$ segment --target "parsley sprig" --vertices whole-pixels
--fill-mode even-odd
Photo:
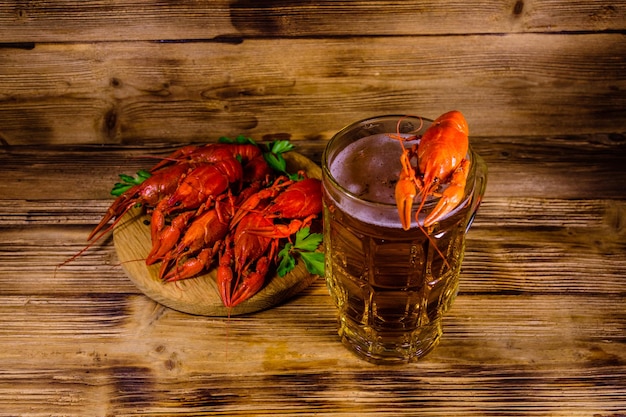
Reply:
[[[324,236],[320,233],[310,233],[310,227],[304,227],[295,234],[295,243],[287,242],[282,250],[278,254],[280,261],[277,270],[278,274],[281,278],[295,268],[296,262],[295,256],[299,256],[303,260],[308,271],[313,274],[324,275],[324,253],[316,252],[316,250],[322,241]]]
[[[124,174],[118,174],[122,182],[115,183],[111,191],[112,196],[119,196],[131,188],[142,183],[147,179],[151,177],[151,173],[146,170],[138,170],[135,177]]]
[[[220,137],[218,140],[219,143],[238,144],[249,144],[256,145],[258,146],[256,142],[251,138],[247,137],[244,135],[238,135],[237,137],[233,139],[225,136]]]
[[[277,140],[279,141],[270,142],[267,146],[269,151],[263,153],[264,158],[271,168],[284,174],[292,180],[297,180],[301,179],[300,175],[287,172],[286,166],[286,162],[282,155],[284,153],[294,149],[294,145],[286,140]]]

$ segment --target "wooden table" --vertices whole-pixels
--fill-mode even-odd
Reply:
[[[376,366],[359,359],[342,346],[336,333],[335,312],[322,278],[295,298],[271,310],[227,319],[188,315],[161,306],[139,292],[126,277],[118,261],[110,238],[72,262],[58,269],[57,265],[82,248],[87,235],[111,201],[107,193],[119,172],[133,172],[147,163],[140,156],[150,152],[167,153],[173,145],[143,147],[87,146],[67,147],[44,146],[3,147],[0,151],[0,389],[0,416],[270,415],[579,416],[626,416],[626,202],[624,198],[626,138],[622,133],[581,136],[472,138],[473,144],[489,165],[489,181],[484,203],[469,234],[459,296],[444,322],[444,336],[438,348],[419,363],[399,367]],[[319,163],[324,141],[298,141],[298,150]]]

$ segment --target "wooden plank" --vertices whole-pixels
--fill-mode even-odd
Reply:
[[[489,173],[486,199],[491,195],[544,198],[587,198],[591,199],[602,198],[612,199],[616,197],[616,190],[622,190],[623,186],[624,160],[626,156],[626,137],[622,134],[592,135],[521,138],[474,138],[470,139],[478,153],[484,158],[488,165]],[[622,194],[618,191],[620,198]]]
[[[441,345],[420,363],[402,367],[375,367],[356,358],[340,344],[334,332],[334,312],[327,295],[320,292],[299,298],[273,310],[249,317],[216,320],[160,309],[140,298],[130,298],[119,311],[106,301],[79,297],[65,301],[35,297],[15,315],[14,300],[3,296],[0,311],[3,349],[0,355],[0,403],[14,414],[33,415],[52,403],[63,415],[94,415],[105,407],[107,415],[151,414],[186,415],[221,413],[231,415],[294,415],[307,412],[397,415],[443,415],[471,416],[508,414],[515,409],[527,415],[583,416],[624,410],[626,399],[623,298],[603,299],[586,296],[486,297],[459,296],[445,321]],[[580,305],[594,305],[593,315],[581,310]],[[41,350],[41,338],[46,337],[46,350]]]
[[[490,33],[619,31],[625,29],[626,2],[622,1],[601,1],[571,2],[566,0],[508,1],[483,0],[472,3],[471,7],[454,1],[321,1],[297,3],[280,0],[257,2],[247,0],[202,2],[182,1],[164,4],[150,0],[116,1],[91,0],[78,2],[73,0],[25,2],[13,0],[3,2],[0,8],[0,40],[9,43],[97,41],[220,39],[233,41],[257,37],[316,37],[382,35],[425,35]]]
[[[587,135],[548,137],[471,137],[470,142],[487,163],[489,172],[486,200],[492,196],[521,198],[556,199],[613,199],[626,181],[626,137],[622,135]],[[83,219],[93,219],[104,210],[106,200],[112,201],[109,192],[121,173],[134,174],[137,170],[151,167],[156,161],[148,156],[164,157],[183,144],[160,144],[153,146],[121,148],[113,146],[88,146],[76,149],[68,148],[32,146],[9,147],[0,152],[0,195],[7,200],[22,200],[32,204],[41,199],[43,206],[24,207],[31,217],[45,215],[47,211],[69,217],[68,209],[84,210]],[[294,142],[298,151],[319,164],[326,141],[307,142],[300,140]],[[2,217],[7,221],[15,212],[8,206]],[[62,200],[83,200],[70,205],[64,210]]]
[[[46,1],[26,4],[18,1],[3,2],[0,12],[0,23],[2,27],[0,38],[5,42],[61,42],[110,40],[117,41],[133,40],[188,39],[194,38],[205,39],[236,33],[230,21],[228,1],[214,1],[208,2],[182,1],[164,4],[150,0],[122,1],[102,1],[98,0],[80,1]]]
[[[615,276],[626,276],[626,228],[623,222],[626,211],[626,202],[619,200],[568,200],[494,197],[485,199],[468,237],[461,279],[461,294],[578,294],[611,296],[626,294],[626,280],[615,280]],[[139,294],[123,272],[110,237],[100,241],[82,255],[68,263],[63,264],[85,247],[87,234],[99,218],[95,212],[90,224],[86,219],[75,224],[63,214],[50,213],[31,220],[4,225],[0,230],[0,287],[4,295],[53,294],[81,294],[85,291],[101,294]],[[48,202],[30,203],[23,206],[15,200],[10,208],[6,204],[0,213],[2,219],[8,209],[19,212],[33,206],[45,207]],[[68,202],[66,208],[80,210],[79,204]],[[14,282],[17,271],[21,274],[18,286]]]
[[[0,228],[0,245],[1,251],[0,282],[4,285],[2,294],[25,295],[52,293],[59,294],[93,293],[96,298],[107,294],[136,294],[140,293],[128,278],[122,269],[110,239],[105,239],[94,245],[81,256],[69,262],[65,263],[87,245],[86,237],[91,228],[66,226],[55,227],[30,225],[20,227]]]
[[[472,136],[544,135],[626,131],[626,103],[623,91],[626,87],[626,41],[622,35],[529,35],[444,37],[407,37],[323,40],[291,39],[250,40],[238,45],[207,43],[168,44],[137,42],[79,44],[43,44],[32,50],[0,50],[0,119],[4,120],[0,132],[1,141],[10,145],[37,144],[122,143],[127,145],[155,141],[200,141],[221,136],[244,134],[259,138],[291,137],[315,140],[326,139],[346,124],[371,116],[392,113],[411,113],[433,118],[454,107],[464,112],[470,122]]]

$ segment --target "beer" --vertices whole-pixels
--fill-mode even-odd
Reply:
[[[484,189],[484,175],[476,175],[475,163],[472,164],[465,198],[449,216],[430,228],[421,227],[414,218],[412,228],[405,231],[402,227],[395,202],[394,191],[400,170],[401,144],[395,131],[398,117],[388,117],[385,123],[379,121],[378,132],[361,137],[348,128],[336,135],[328,146],[323,158],[324,178],[324,238],[326,254],[326,281],[332,298],[339,310],[339,333],[345,345],[367,360],[377,363],[399,363],[415,361],[436,347],[442,333],[441,317],[452,303],[458,291],[459,273],[464,252],[465,235]],[[409,118],[404,120],[403,137],[410,139],[420,125],[419,120]],[[426,202],[422,211],[426,214],[436,203],[436,197]],[[365,133],[372,133],[371,123]],[[479,192],[474,192],[477,179]],[[408,141],[406,147],[417,142]],[[413,211],[420,205],[417,201]]]

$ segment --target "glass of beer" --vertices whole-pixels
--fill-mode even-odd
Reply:
[[[327,144],[322,158],[324,217],[325,273],[329,292],[338,309],[339,334],[344,345],[364,359],[377,364],[399,364],[417,361],[437,345],[442,334],[442,316],[451,305],[458,291],[459,275],[465,247],[465,238],[485,191],[487,170],[483,161],[470,147],[466,156],[471,163],[463,199],[447,216],[429,227],[423,227],[423,219],[439,200],[438,196],[430,196],[421,208],[418,221],[415,217],[421,201],[414,201],[411,226],[408,231],[402,228],[395,199],[395,186],[400,176],[402,144],[407,148],[419,143],[419,139],[433,121],[423,118],[394,115],[371,118],[349,125],[337,133]],[[407,141],[400,143],[399,136]]]

